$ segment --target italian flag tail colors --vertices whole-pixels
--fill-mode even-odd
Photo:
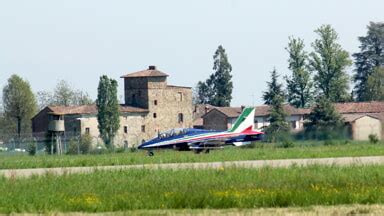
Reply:
[[[253,131],[254,129],[254,122],[255,108],[251,107],[247,107],[249,108],[245,108],[234,124],[231,129],[228,130],[228,132],[235,133],[241,133],[247,131]]]

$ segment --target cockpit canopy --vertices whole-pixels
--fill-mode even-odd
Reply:
[[[164,132],[159,133],[157,138],[163,139],[166,138],[175,136],[182,135],[186,134],[188,131],[188,129],[182,128],[174,128],[176,129],[172,129]]]

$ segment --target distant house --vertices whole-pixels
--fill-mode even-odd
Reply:
[[[384,127],[383,129],[384,121],[384,102],[350,102],[348,103],[336,103],[335,106],[336,110],[341,114],[346,124],[350,126],[352,139],[357,140],[368,140],[369,135],[373,134],[377,135],[379,139],[384,139]]]
[[[198,105],[194,105],[193,110],[193,127],[197,129],[204,129],[203,120],[202,116],[209,112],[212,109],[216,107],[208,104],[196,104]]]
[[[336,110],[340,113],[345,123],[351,127],[351,137],[355,140],[368,140],[368,136],[371,134],[376,134],[380,139],[384,138],[384,130],[383,126],[384,120],[384,102],[352,102],[348,103],[336,103],[335,106]],[[226,130],[230,128],[242,111],[242,107],[215,107],[202,116],[203,120],[203,128],[215,130]],[[290,123],[291,129],[294,132],[298,132],[304,129],[304,123],[307,117],[310,113],[312,109],[304,109],[296,108],[287,104],[284,105],[284,109],[288,116],[287,116],[286,121]],[[270,124],[269,119],[270,106],[264,105],[260,106],[256,106],[255,119],[255,128],[262,129]]]
[[[226,130],[232,127],[236,120],[240,115],[242,111],[243,107],[215,107],[203,116],[203,126],[205,129],[220,130]],[[293,131],[299,131],[303,128],[304,118],[310,111],[309,109],[299,109],[287,104],[283,107],[288,116],[286,120],[290,123]],[[256,106],[255,117],[255,128],[260,129],[269,125],[270,124],[268,118],[269,118],[270,106],[264,105],[260,106]]]

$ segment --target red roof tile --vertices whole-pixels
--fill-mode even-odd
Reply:
[[[374,101],[376,102],[358,102],[340,103],[336,103],[335,106],[336,110],[340,113],[377,113],[384,112],[384,102],[380,102]]]
[[[128,75],[121,76],[121,78],[126,78],[143,77],[165,77],[169,76],[167,74],[162,72],[158,70],[157,70],[155,66],[149,66],[149,68],[148,69],[136,72],[127,74]]]
[[[48,107],[51,111],[52,114],[60,115],[64,115],[83,114],[97,114],[97,109],[96,105],[84,105],[82,106],[50,106]],[[124,105],[120,105],[120,112],[127,113],[134,112],[132,113],[144,112],[148,112],[148,110],[137,107],[128,106]]]

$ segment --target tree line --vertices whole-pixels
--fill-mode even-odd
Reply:
[[[63,80],[59,81],[53,91],[40,91],[34,94],[28,81],[23,79],[17,75],[12,75],[3,89],[0,117],[0,135],[11,134],[16,134],[20,142],[21,134],[27,134],[32,132],[31,121],[32,117],[40,110],[48,106],[71,106],[96,104],[98,111],[98,118],[100,135],[108,147],[113,146],[113,140],[119,127],[119,102],[117,96],[117,81],[104,76],[100,77],[97,100],[95,101],[91,99],[88,93],[74,88],[67,82]]]
[[[270,125],[265,129],[270,141],[274,141],[282,134],[289,132],[290,128],[286,119],[287,115],[284,111],[283,106],[286,102],[297,108],[313,108],[308,120],[305,124],[307,135],[320,130],[321,136],[326,136],[340,130],[343,126],[341,117],[336,111],[333,104],[337,102],[364,101],[384,101],[384,23],[376,22],[370,22],[367,28],[367,34],[358,38],[360,43],[359,52],[352,54],[353,60],[350,55],[338,42],[339,38],[335,29],[330,25],[323,25],[316,29],[317,39],[311,43],[312,51],[308,52],[303,39],[291,36],[285,49],[288,54],[288,68],[292,74],[284,77],[286,84],[286,88],[278,81],[279,75],[275,68],[271,73],[271,80],[267,82],[267,91],[263,92],[264,103],[271,106],[269,121]],[[231,95],[233,87],[231,79],[232,68],[223,47],[219,46],[214,56],[214,71],[207,80],[198,82],[195,92],[195,103],[210,104],[216,106],[229,106],[232,99]],[[353,63],[355,67],[353,77],[348,76],[347,70]],[[351,92],[349,86],[351,81],[355,84]],[[322,138],[315,134],[313,138]]]
[[[368,26],[367,36],[359,37],[360,44],[360,52],[353,54],[355,66],[354,76],[352,78],[355,84],[354,89],[349,94],[349,83],[351,79],[348,75],[346,69],[353,64],[348,52],[344,50],[338,42],[338,33],[329,25],[324,25],[314,31],[318,34],[318,38],[311,44],[313,51],[308,54],[305,50],[304,40],[298,38],[290,37],[288,45],[286,49],[289,55],[288,62],[288,68],[291,72],[291,75],[285,77],[287,84],[286,92],[282,88],[282,84],[277,82],[278,75],[275,69],[271,74],[271,82],[268,82],[268,89],[263,95],[264,103],[271,105],[271,113],[270,120],[271,124],[266,130],[270,141],[274,141],[279,138],[279,134],[289,131],[289,127],[286,121],[286,114],[282,108],[285,98],[288,103],[298,108],[306,108],[313,107],[307,121],[304,125],[307,138],[326,139],[339,136],[345,130],[341,116],[335,109],[333,103],[337,102],[362,101],[384,101],[384,95],[384,24],[371,22]]]

